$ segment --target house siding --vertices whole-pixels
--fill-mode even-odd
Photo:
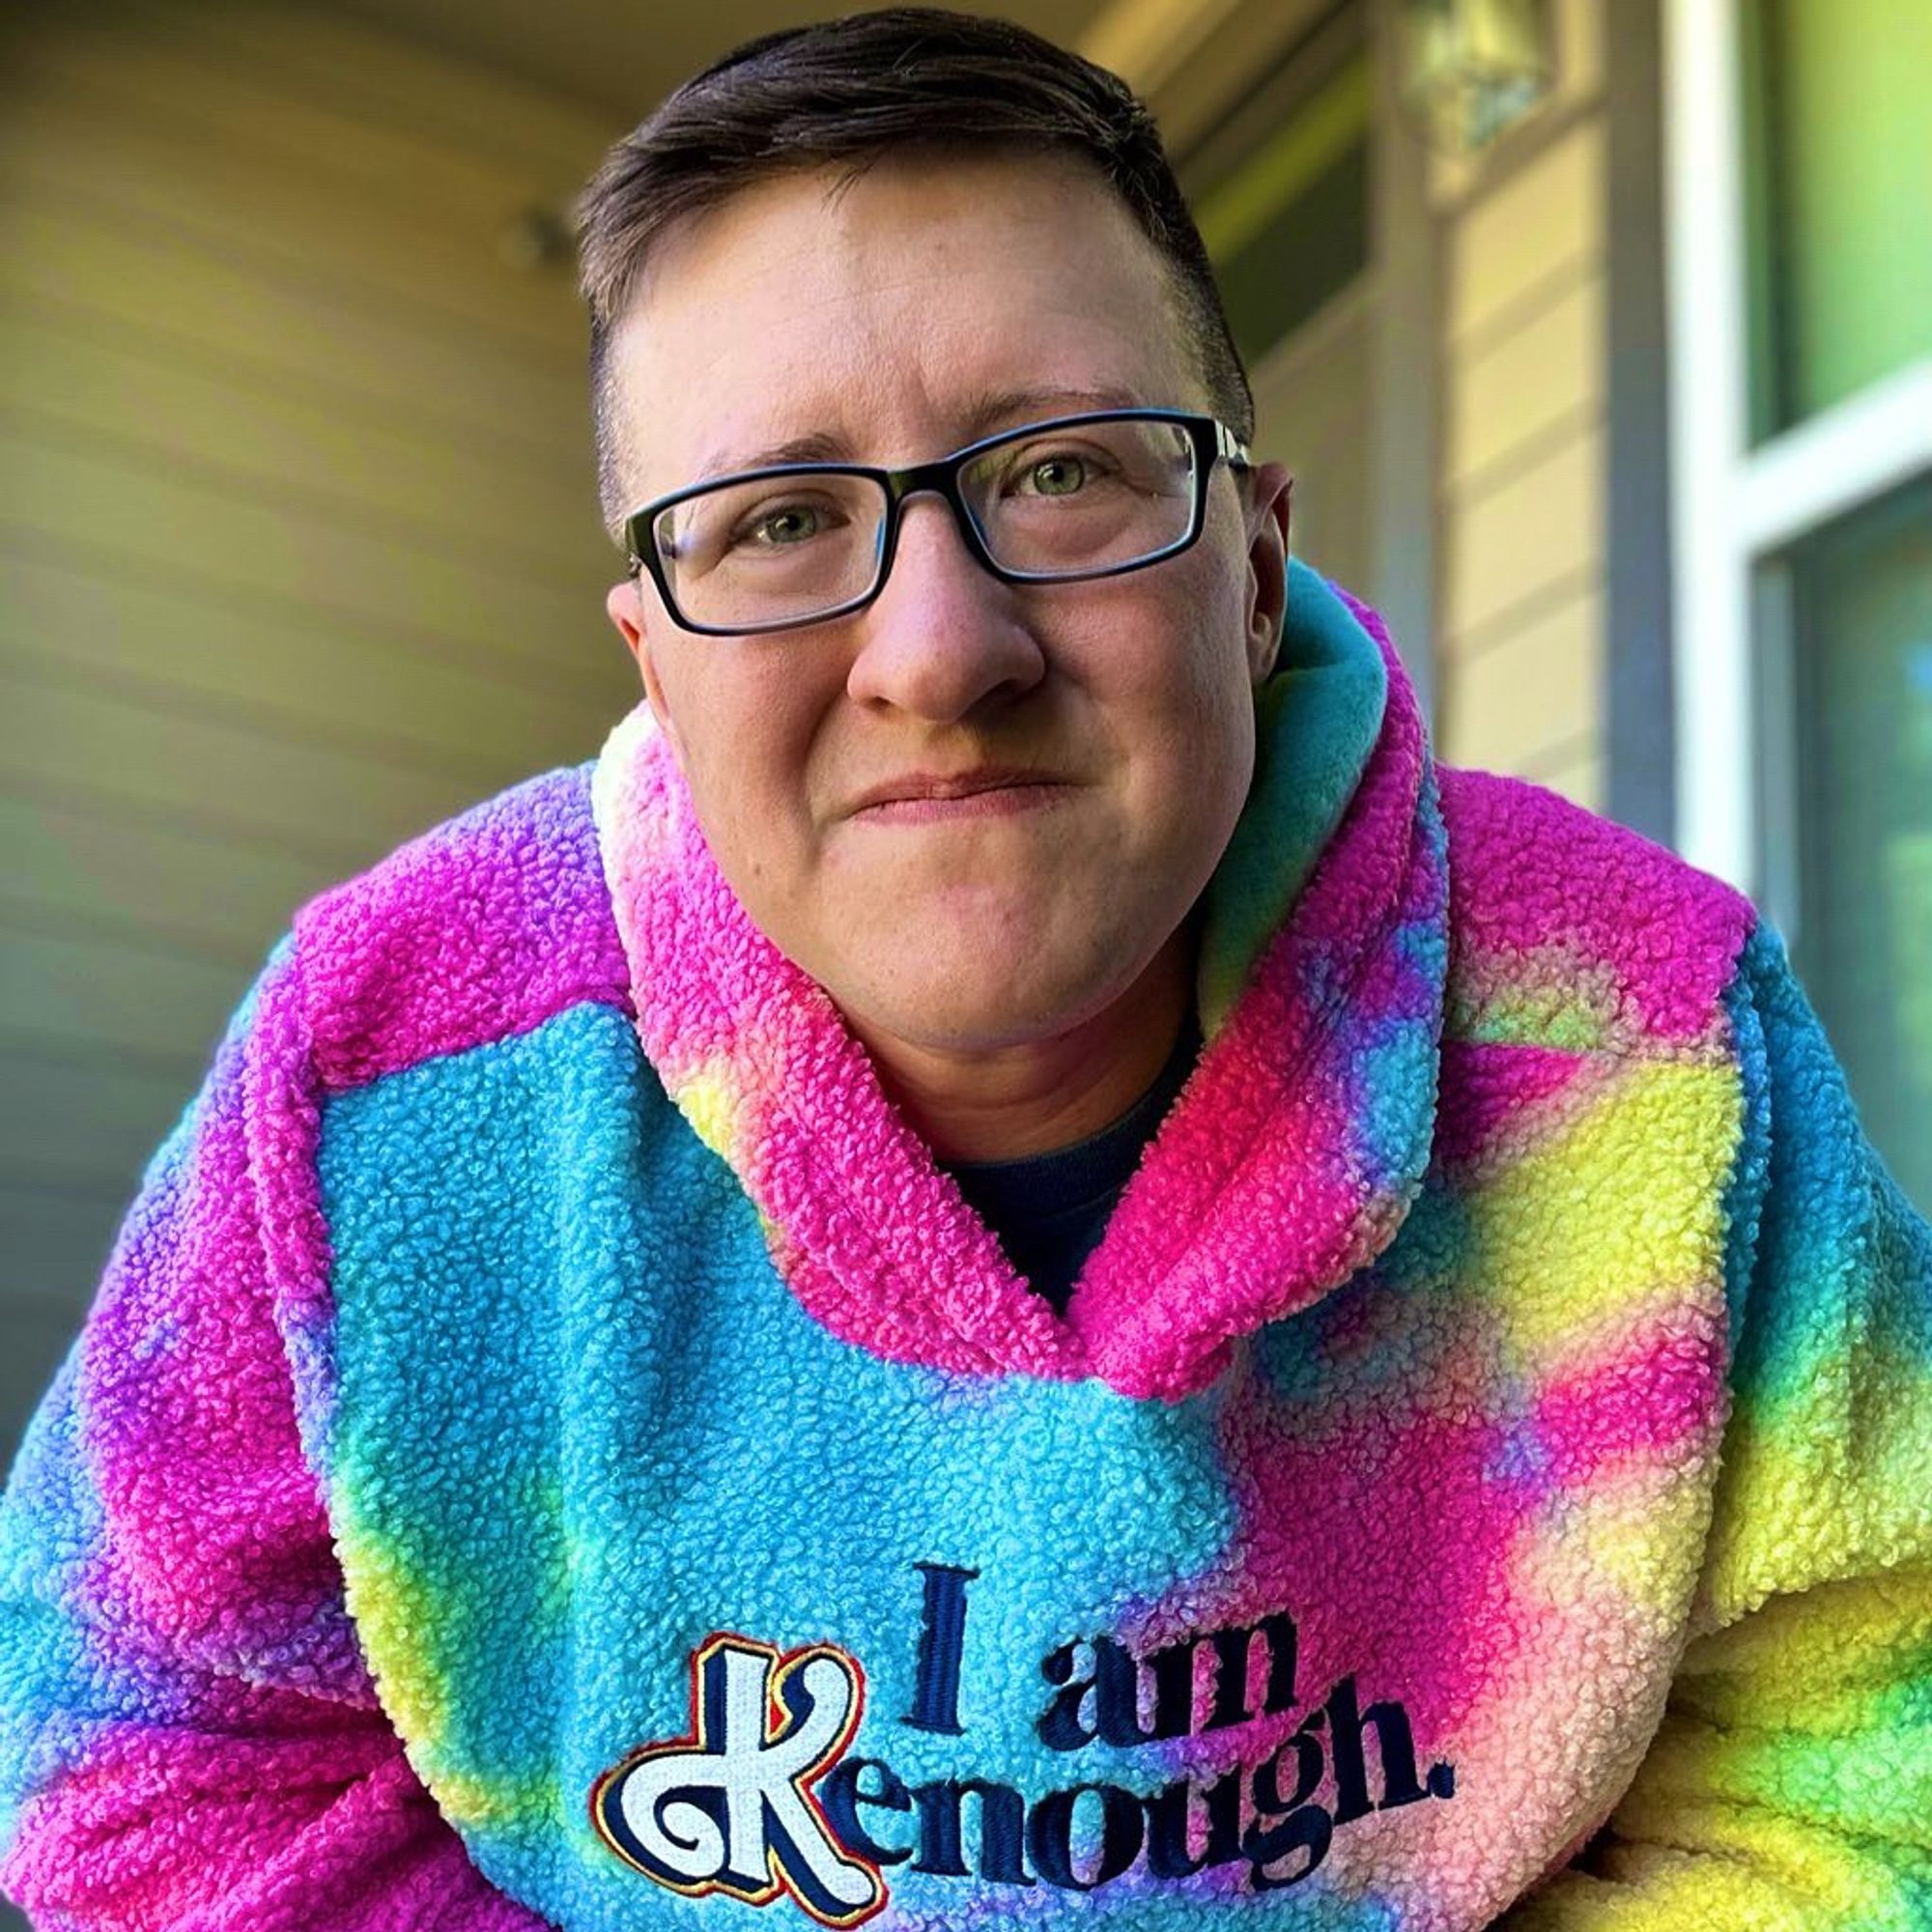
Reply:
[[[29,14],[0,31],[0,834],[15,860],[0,896],[0,1290],[13,1344],[0,1360],[0,1456],[8,1451],[93,1285],[141,1165],[193,1091],[221,1024],[298,902],[417,832],[532,770],[587,757],[633,696],[632,673],[600,610],[616,560],[598,524],[583,377],[583,324],[566,265],[521,267],[506,241],[528,209],[562,205],[615,132],[593,112],[314,10],[153,6],[136,15]]]
[[[1558,95],[1523,155],[1438,174],[1441,300],[1437,738],[1446,759],[1535,779],[1596,810],[1606,802],[1604,575],[1606,518],[1606,140],[1601,49],[1587,8],[1560,7]]]

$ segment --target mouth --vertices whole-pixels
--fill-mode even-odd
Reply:
[[[913,773],[891,779],[862,794],[850,810],[849,816],[863,823],[917,823],[950,819],[1002,816],[1039,809],[1066,797],[1072,788],[1068,781],[1051,773],[1034,769],[985,768],[961,774]]]

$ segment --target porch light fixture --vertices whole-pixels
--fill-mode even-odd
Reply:
[[[1470,155],[1480,151],[1530,114],[1550,91],[1555,67],[1548,0],[1401,0],[1401,70],[1404,97],[1422,124],[1431,145],[1450,154]]]

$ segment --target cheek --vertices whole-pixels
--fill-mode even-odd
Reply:
[[[1224,630],[1181,634],[1190,648],[1147,698],[1131,810],[1144,844],[1147,890],[1157,893],[1167,910],[1192,902],[1220,861],[1248,794],[1255,761],[1255,703],[1244,654]]]
[[[798,864],[810,825],[807,773],[817,719],[823,714],[801,663],[772,651],[723,639],[723,650],[709,662],[683,661],[668,668],[664,681],[666,704],[700,827],[729,882],[745,897],[755,884]]]
[[[1165,805],[1182,816],[1219,814],[1229,794],[1244,797],[1253,756],[1254,695],[1241,638],[1238,598],[1222,573],[1204,573],[1129,627],[1124,620],[1096,639],[1092,663],[1099,712],[1113,715],[1115,732],[1131,736],[1121,748],[1140,773],[1139,784],[1177,788]]]

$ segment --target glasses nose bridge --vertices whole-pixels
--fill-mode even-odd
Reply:
[[[885,480],[892,508],[893,548],[895,552],[898,526],[906,500],[920,494],[935,494],[948,505],[953,523],[971,557],[984,568],[991,568],[983,539],[973,519],[958,479],[968,455],[957,454],[885,473]]]

